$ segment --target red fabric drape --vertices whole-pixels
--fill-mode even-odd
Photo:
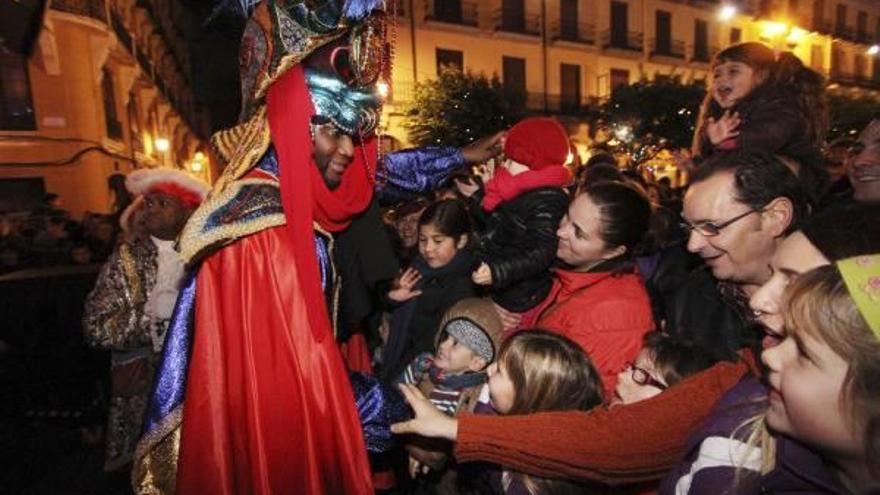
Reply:
[[[287,222],[287,230],[293,241],[294,258],[300,277],[301,288],[309,301],[324,300],[312,234],[312,222],[316,221],[329,232],[337,232],[346,228],[354,216],[366,209],[372,198],[372,184],[368,174],[375,169],[376,151],[375,139],[371,138],[355,148],[353,160],[344,173],[340,186],[331,191],[326,186],[313,160],[309,125],[315,110],[307,88],[302,66],[294,66],[270,87],[267,97],[267,114],[272,139],[278,158],[280,173],[282,204]],[[314,337],[319,339],[328,334],[321,329],[331,329],[328,313],[324,304],[309,304],[308,312]]]
[[[180,494],[231,493],[266,494],[372,494],[369,464],[347,372],[335,341],[321,285],[314,243],[313,220],[332,233],[345,229],[353,217],[367,207],[372,197],[371,171],[375,169],[375,139],[355,148],[355,156],[337,189],[328,191],[313,161],[309,123],[314,111],[301,66],[294,67],[273,84],[267,96],[267,116],[279,163],[282,201],[287,226],[269,229],[244,238],[216,252],[203,263],[198,274],[194,341],[184,408],[177,487]]]
[[[245,238],[221,250],[203,262],[198,275],[194,341],[184,408],[177,488],[179,494],[372,494],[369,464],[349,380],[336,343],[332,337],[314,340],[305,308],[313,304],[298,287],[298,274],[290,239],[284,227],[276,227]]]

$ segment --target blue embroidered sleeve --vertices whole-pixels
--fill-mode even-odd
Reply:
[[[384,156],[384,164],[380,169],[377,175],[377,188],[376,192],[380,201],[387,204],[392,202],[408,200],[419,194],[427,193],[439,187],[452,173],[466,164],[464,157],[459,149],[444,147],[425,147],[398,151]]]

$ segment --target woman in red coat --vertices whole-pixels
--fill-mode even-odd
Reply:
[[[523,321],[525,329],[534,326],[557,332],[580,344],[589,355],[602,376],[606,397],[610,399],[616,384],[616,375],[628,362],[634,360],[640,349],[643,335],[654,328],[650,300],[632,258],[634,249],[648,228],[650,205],[645,195],[629,185],[616,182],[605,182],[586,187],[573,200],[557,231],[558,240],[557,257],[565,265],[558,270],[550,294],[536,314],[536,321]]]

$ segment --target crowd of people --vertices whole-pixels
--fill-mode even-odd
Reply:
[[[129,191],[143,196],[145,237],[124,241],[107,262],[87,307],[86,324],[92,344],[114,351],[114,389],[137,406],[113,418],[126,440],[108,445],[108,469],[133,469],[134,489],[141,493],[634,493],[867,493],[880,489],[880,207],[880,120],[870,124],[843,156],[824,154],[827,117],[822,79],[790,54],[779,55],[758,42],[734,45],[717,54],[691,152],[681,163],[691,171],[685,190],[621,168],[614,157],[598,152],[577,172],[565,166],[571,146],[565,128],[553,118],[531,117],[462,149],[428,148],[389,154],[377,165],[373,132],[378,104],[355,83],[364,72],[348,73],[344,84],[329,78],[348,39],[339,38],[274,72],[244,71],[246,95],[243,125],[214,140],[228,165],[212,194],[180,177],[130,178]],[[261,6],[253,30],[279,29]],[[830,183],[828,168],[843,167],[849,184]],[[492,161],[494,170],[483,177],[471,172],[472,166]],[[280,45],[244,45],[249,49],[278,50]],[[280,63],[278,55],[245,59]]]
[[[73,219],[60,203],[61,198],[51,193],[45,195],[41,203],[30,211],[5,214],[0,217],[0,275],[28,268],[40,268],[73,265],[85,265],[105,262],[115,246],[118,231],[117,216],[88,212],[79,220]]]

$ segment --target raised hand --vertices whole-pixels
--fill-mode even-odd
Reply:
[[[706,128],[706,134],[712,144],[716,146],[729,139],[739,135],[738,128],[741,122],[738,112],[733,112],[726,110],[722,116],[716,120],[711,117],[708,118]]]
[[[404,302],[415,297],[419,296],[423,291],[414,289],[415,285],[422,279],[421,274],[415,269],[411,267],[404,271],[401,275],[395,282],[392,289],[388,293],[389,299],[399,303]]]
[[[400,389],[415,414],[414,419],[391,425],[391,431],[396,434],[414,434],[434,438],[443,438],[454,441],[457,437],[457,420],[444,414],[438,409],[413,385],[401,384]]]
[[[492,284],[492,275],[490,267],[483,261],[476,270],[472,274],[472,280],[475,284],[480,285],[487,286]]]
[[[503,143],[504,131],[499,132],[482,138],[462,148],[462,154],[467,162],[471,164],[481,163],[500,154],[503,148]]]
[[[516,328],[520,325],[522,318],[521,314],[512,312],[507,310],[496,303],[492,302],[495,310],[502,322],[504,331],[512,330]]]

